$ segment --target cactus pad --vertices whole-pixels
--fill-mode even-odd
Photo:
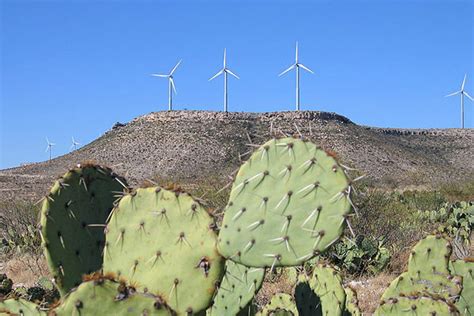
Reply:
[[[283,293],[276,293],[272,298],[269,304],[266,305],[261,312],[256,315],[263,316],[271,316],[275,315],[288,316],[298,316],[299,314],[293,298],[291,295]]]
[[[360,316],[363,314],[362,313],[359,307],[359,304],[356,291],[352,288],[348,286],[347,285],[344,289],[346,295],[345,310],[343,314],[345,316]]]
[[[342,285],[342,279],[337,270],[328,265],[320,263],[314,269],[313,275],[310,281],[310,286],[315,293],[320,298],[322,309],[322,315],[342,315],[344,310],[346,297],[344,289]]]
[[[113,212],[107,225],[106,240],[103,269],[105,273],[113,273],[139,288],[164,298],[173,310],[179,314],[194,313],[204,310],[210,305],[217,283],[221,278],[223,270],[223,260],[216,250],[217,237],[213,229],[215,225],[213,219],[202,206],[186,193],[174,192],[158,187],[140,188],[123,197]]]
[[[428,236],[420,241],[413,249],[409,257],[408,270],[394,280],[383,294],[382,299],[394,298],[402,294],[419,293],[424,294],[437,295],[451,302],[456,300],[462,288],[462,278],[450,274],[448,268],[449,257],[451,252],[451,247],[448,241],[439,236]]]
[[[265,269],[261,268],[250,268],[230,261],[226,261],[225,273],[222,281],[214,299],[214,302],[209,311],[208,315],[235,315],[246,308],[262,285],[265,273]]]
[[[308,277],[303,273],[298,276],[298,281],[295,286],[294,295],[297,308],[300,316],[322,315],[321,303],[320,299],[314,292],[310,287]]]
[[[47,312],[41,311],[38,305],[34,303],[20,298],[16,299],[11,298],[13,299],[8,299],[0,302],[0,315],[8,315],[31,316],[47,316]]]
[[[338,239],[343,231],[345,220],[351,209],[349,197],[350,193],[350,183],[344,171],[333,157],[311,142],[292,138],[270,140],[254,152],[248,161],[243,164],[235,178],[219,236],[219,250],[225,257],[242,264],[255,267],[292,266],[301,264],[324,250]]]
[[[474,260],[471,258],[465,258],[467,259],[450,262],[450,272],[456,275],[462,276],[462,282],[463,288],[459,300],[455,304],[455,305],[462,315],[474,315]]]
[[[441,299],[427,297],[411,296],[409,297],[404,297],[392,298],[382,302],[375,312],[373,316],[393,316],[406,315],[429,316],[437,315],[452,316],[459,315],[459,313],[453,305]]]
[[[61,304],[54,311],[57,316],[82,315],[173,315],[173,313],[161,298],[148,294],[137,293],[132,288],[128,288],[124,283],[118,283],[106,278],[101,277],[82,283],[79,287],[72,290],[63,300]]]
[[[82,275],[91,273],[99,269],[102,264],[102,252],[105,238],[104,233],[105,222],[113,206],[115,192],[123,190],[124,181],[113,173],[110,169],[97,165],[87,164],[73,169],[57,180],[44,200],[41,215],[41,229],[44,251],[49,268],[62,295],[81,283]]]

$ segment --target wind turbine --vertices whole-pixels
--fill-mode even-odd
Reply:
[[[240,79],[237,75],[227,68],[226,63],[226,49],[224,49],[223,66],[223,68],[217,73],[212,77],[208,80],[210,81],[216,78],[222,74],[224,75],[224,112],[228,112],[228,99],[227,76],[229,74],[233,76],[238,79]]]
[[[445,96],[448,97],[453,96],[459,94],[461,95],[461,128],[464,128],[464,96],[466,96],[472,101],[474,101],[474,99],[464,90],[467,74],[465,74],[460,90]]]
[[[72,144],[70,148],[70,150],[75,149],[73,150],[77,150],[77,145],[80,145],[80,143],[75,140],[73,136],[72,138]]]
[[[52,157],[52,147],[56,145],[55,143],[51,143],[47,137],[46,136],[47,146],[45,152],[48,152],[49,150],[49,161],[51,161]]]
[[[296,46],[295,63],[278,75],[280,76],[284,75],[286,73],[295,68],[296,70],[296,111],[300,111],[300,82],[299,84],[300,78],[300,68],[301,68],[313,74],[314,74],[314,72],[299,62],[298,57],[298,42],[296,42]]]
[[[173,75],[176,70],[182,61],[181,59],[171,70],[169,74],[152,74],[152,76],[158,77],[167,78],[169,83],[168,91],[169,95],[168,110],[171,111],[172,109],[172,98],[173,90],[176,95],[177,93],[173,79]]]

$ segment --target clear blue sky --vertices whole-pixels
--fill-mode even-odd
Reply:
[[[278,111],[294,109],[294,73],[278,78],[279,73],[293,62],[295,41],[299,40],[301,61],[315,71],[315,75],[302,73],[301,94],[303,109],[337,112],[359,124],[387,127],[457,127],[461,124],[459,98],[443,98],[460,87],[464,73],[468,73],[467,89],[474,97],[473,28],[474,1],[380,1],[214,1],[1,1],[1,69],[0,168],[47,159],[45,137],[56,143],[53,154],[58,155],[68,152],[73,134],[83,145],[90,142],[118,121],[126,122],[142,114],[167,109],[167,83],[165,79],[151,77],[150,73],[168,71],[181,57],[183,61],[175,76],[178,94],[175,98],[175,108],[222,110],[222,78],[208,83],[209,78],[220,69],[224,46],[228,52],[228,64],[242,79],[229,81],[231,111]],[[466,105],[466,127],[474,128],[474,103],[468,101]]]

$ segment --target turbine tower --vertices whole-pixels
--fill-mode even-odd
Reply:
[[[77,145],[80,145],[80,143],[75,140],[73,136],[72,138],[72,144],[70,148],[70,150],[75,149],[73,150],[77,150]]]
[[[56,145],[55,143],[51,143],[47,137],[46,136],[47,146],[45,152],[48,152],[49,150],[49,161],[51,161],[52,157],[52,147]]]
[[[295,68],[296,70],[296,111],[300,111],[300,68],[301,68],[313,74],[314,74],[314,72],[299,62],[298,57],[298,42],[296,42],[296,46],[295,63],[278,75],[280,76],[284,75],[286,73]]]
[[[467,74],[465,74],[460,90],[445,96],[448,97],[453,96],[459,94],[461,95],[461,128],[464,128],[464,96],[466,96],[472,101],[474,101],[474,99],[464,90]]]
[[[180,60],[171,70],[169,74],[152,74],[152,76],[166,78],[168,79],[169,86],[168,89],[169,98],[168,99],[168,110],[171,111],[172,109],[172,98],[173,90],[176,95],[177,93],[173,79],[173,75],[176,70],[180,64],[182,60]]]
[[[226,49],[224,49],[223,66],[223,68],[217,73],[212,77],[208,80],[210,81],[216,78],[222,74],[224,75],[224,112],[228,112],[228,96],[227,75],[229,74],[233,76],[238,79],[240,79],[237,75],[227,68],[226,63]]]

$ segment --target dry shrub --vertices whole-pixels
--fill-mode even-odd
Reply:
[[[49,272],[47,267],[46,262],[42,254],[38,255],[32,254],[24,254],[22,255],[18,255],[11,258],[5,263],[2,264],[3,269],[2,273],[6,273],[9,278],[11,278],[15,285],[23,284],[25,286],[33,286],[38,279],[43,276],[49,276]]]

